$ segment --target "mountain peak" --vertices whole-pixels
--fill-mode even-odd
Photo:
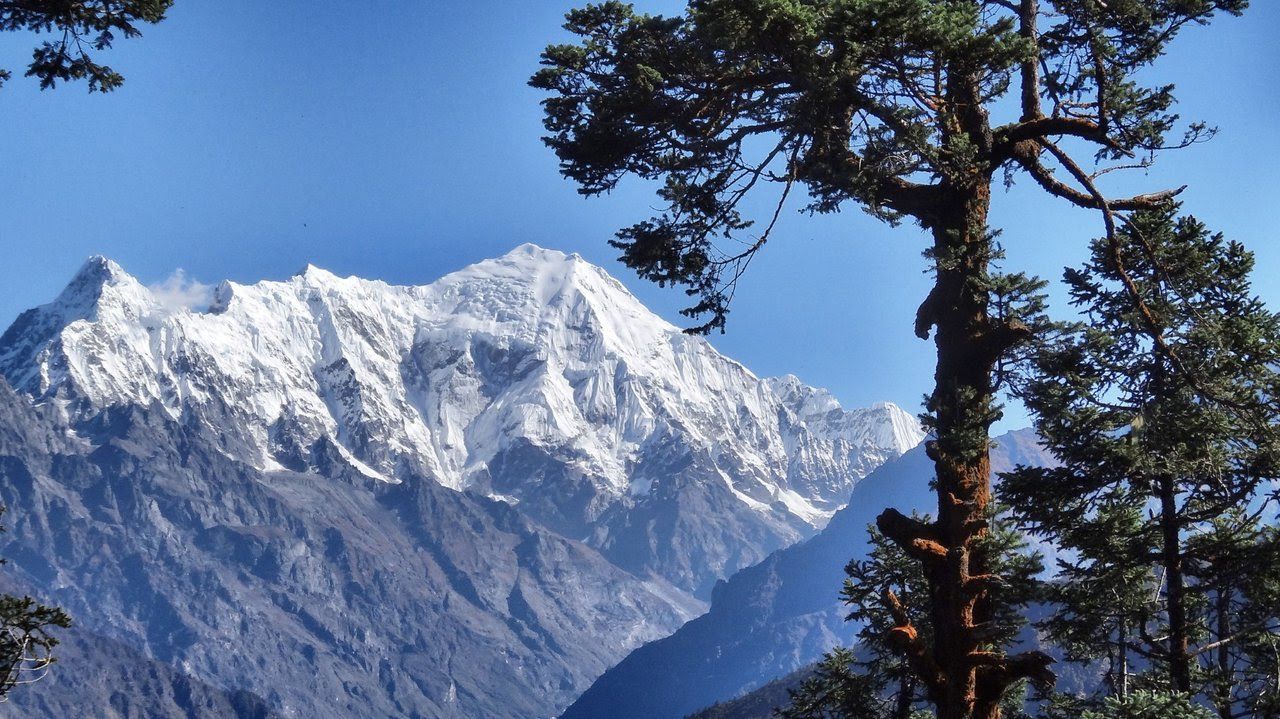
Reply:
[[[502,305],[506,317],[513,311],[528,319],[576,323],[583,320],[603,329],[606,336],[624,345],[635,345],[646,352],[648,347],[670,333],[678,332],[677,328],[652,312],[621,283],[602,268],[589,262],[576,253],[567,253],[525,243],[497,258],[484,260],[447,275],[432,285],[435,289],[461,298],[460,306],[490,310]],[[577,318],[568,319],[566,313]]]
[[[302,269],[293,275],[293,278],[301,281],[307,284],[330,284],[341,280],[341,278],[332,272],[308,262]]]
[[[93,255],[86,260],[73,276],[55,301],[48,307],[67,320],[91,317],[106,295],[123,293],[133,299],[140,299],[148,292],[138,281],[113,260],[100,255]]]
[[[549,496],[539,482],[556,483],[558,469],[542,478],[521,466],[526,452],[547,452],[600,496],[590,510],[654,494],[673,479],[645,468],[650,451],[686,457],[736,509],[772,526],[775,538],[796,538],[821,522],[868,470],[919,441],[919,429],[907,414],[842,408],[831,394],[790,377],[767,381],[651,312],[621,282],[579,256],[524,243],[499,258],[479,262],[428,284],[408,287],[335,274],[310,264],[290,280],[202,287],[200,311],[179,311],[105,258],[91,258],[57,303],[33,311],[0,341],[0,374],[27,393],[80,395],[92,407],[159,403],[174,412],[227,412],[208,419],[211,425],[242,427],[242,458],[259,466],[305,464],[316,441],[327,437],[381,477],[416,471],[444,484],[528,500]],[[684,579],[701,583],[719,558]],[[592,522],[577,516],[575,532]]]
[[[557,250],[544,248],[531,243],[524,243],[498,257],[481,261],[461,270],[462,275],[481,276],[488,275],[528,283],[541,284],[562,282],[575,273],[579,267],[586,267],[604,273],[601,269],[587,262],[577,253],[567,253]]]
[[[531,260],[538,262],[559,262],[574,261],[584,259],[577,253],[568,253],[558,250],[545,248],[533,243],[526,242],[519,245],[503,255],[500,259],[509,259],[514,261]]]
[[[77,297],[87,294],[98,294],[103,286],[133,279],[121,266],[112,260],[102,255],[93,255],[88,258],[76,272],[63,290],[62,297]]]
[[[74,276],[72,281],[82,278],[86,279],[97,278],[104,280],[117,279],[129,276],[118,263],[102,255],[91,255],[83,264]]]

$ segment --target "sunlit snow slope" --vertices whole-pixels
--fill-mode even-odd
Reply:
[[[309,268],[284,282],[222,283],[207,308],[173,307],[106,258],[91,258],[56,301],[27,312],[0,339],[0,373],[20,392],[61,408],[73,423],[116,405],[156,406],[182,424],[209,429],[226,454],[264,471],[314,469],[318,447],[333,447],[369,478],[392,483],[424,476],[446,487],[496,497],[564,536],[583,540],[625,570],[658,575],[704,596],[715,580],[821,528],[869,470],[917,445],[922,435],[915,418],[890,403],[846,411],[828,394],[790,377],[764,380],[653,314],[606,272],[576,256],[524,244],[503,257],[478,263],[425,286],[395,286]]]

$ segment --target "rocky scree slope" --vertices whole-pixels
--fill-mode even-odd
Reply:
[[[158,408],[125,407],[106,411],[74,435],[0,383],[0,501],[9,507],[4,546],[6,580],[68,610],[80,629],[219,690],[257,695],[283,717],[343,716],[510,717],[548,716],[570,701],[584,685],[637,644],[667,634],[699,610],[697,603],[661,580],[643,580],[612,565],[592,549],[544,530],[504,503],[449,489],[429,481],[382,482],[365,477],[333,447],[319,450],[317,472],[263,472],[227,456],[203,426],[179,424]],[[100,682],[77,681],[70,692],[14,691],[15,706],[38,702],[48,716],[79,716],[78,707],[109,707],[118,689]],[[68,664],[57,671],[94,676],[106,668]],[[108,657],[114,652],[100,643],[85,654]],[[160,690],[172,693],[172,683],[159,676]],[[124,697],[139,704],[155,696]]]

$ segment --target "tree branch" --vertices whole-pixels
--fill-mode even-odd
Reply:
[[[1042,117],[1040,94],[1040,79],[1038,63],[1040,53],[1037,23],[1037,16],[1039,11],[1038,0],[1021,0],[1020,5],[1016,10],[1019,17],[1019,34],[1030,46],[1028,58],[1022,62],[1020,71],[1022,115],[1023,121],[1030,121]]]
[[[1056,680],[1056,674],[1048,667],[1056,662],[1051,656],[1039,651],[1029,651],[1006,657],[1005,668],[1014,681],[1021,679],[1029,679],[1044,686],[1052,686]]]
[[[1065,199],[1082,208],[1100,210],[1106,207],[1113,211],[1128,211],[1153,208],[1179,195],[1186,187],[1185,185],[1179,188],[1114,200],[1101,200],[1093,194],[1070,186],[1054,177],[1053,173],[1040,162],[1039,152],[1050,144],[1040,140],[1026,140],[1016,144],[1011,158],[1027,171],[1044,190],[1055,196]],[[1081,177],[1087,181],[1088,175],[1082,173]]]
[[[886,633],[886,642],[897,648],[905,657],[917,675],[935,696],[939,693],[944,682],[944,676],[941,668],[933,658],[915,628],[905,608],[891,589],[886,587],[883,593],[883,601],[893,618],[896,625]]]
[[[944,560],[949,556],[946,547],[940,542],[934,527],[930,524],[906,516],[891,507],[877,517],[876,523],[878,530],[909,554],[919,559]]]
[[[1006,686],[1022,679],[1030,679],[1044,686],[1052,686],[1056,680],[1056,674],[1048,667],[1057,661],[1043,652],[1033,650],[1013,655],[1005,655],[999,652],[977,651],[968,654],[968,659],[975,667],[988,667],[996,674],[1000,682]]]
[[[994,130],[994,164],[999,164],[1011,158],[1018,144],[1027,140],[1039,140],[1055,136],[1071,136],[1090,141],[1127,156],[1133,156],[1133,152],[1109,137],[1101,126],[1092,120],[1078,117],[1062,116],[1038,117],[1002,126]]]

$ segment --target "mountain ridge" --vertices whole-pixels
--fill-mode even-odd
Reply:
[[[763,379],[647,310],[620,282],[580,257],[525,244],[498,258],[477,263],[425,285],[406,286],[337,275],[310,265],[288,280],[219,284],[206,308],[172,307],[106,257],[90,258],[55,301],[24,313],[0,339],[0,375],[26,395],[63,406],[75,420],[117,404],[158,405],[175,418],[188,417],[226,434],[227,451],[263,471],[308,468],[313,446],[325,437],[368,477],[394,483],[402,475],[422,475],[454,490],[466,489],[515,504],[555,531],[601,548],[618,547],[617,534],[635,536],[643,519],[669,523],[674,534],[635,540],[662,544],[696,533],[671,507],[694,486],[712,508],[732,516],[724,537],[696,541],[751,544],[746,554],[695,551],[691,562],[628,554],[626,568],[663,576],[689,591],[705,593],[716,579],[820,528],[871,468],[917,444],[922,436],[916,419],[888,402],[864,409],[845,409],[829,394],[788,377]]]
[[[0,433],[0,502],[7,506],[4,546],[6,587],[16,585],[73,615],[81,655],[112,656],[116,649],[82,646],[93,635],[219,690],[256,694],[284,717],[393,715],[411,713],[444,719],[484,715],[511,719],[552,713],[629,647],[667,633],[701,611],[699,603],[658,579],[642,579],[616,567],[590,548],[543,529],[507,504],[416,478],[395,485],[369,479],[330,447],[315,473],[264,472],[224,455],[200,425],[180,425],[156,407],[117,406],[77,432],[81,439],[56,439],[43,449],[29,437],[68,437],[58,413],[36,409],[0,381],[0,426],[21,428]],[[62,707],[49,716],[80,716],[75,704],[110,707],[113,688],[94,682],[66,695],[18,691],[10,700],[19,706]],[[174,679],[154,675],[161,693]]]
[[[670,633],[703,610],[717,580],[819,530],[869,471],[920,441],[916,420],[892,404],[845,410],[830,394],[789,377],[763,379],[648,311],[606,272],[574,256],[526,245],[421,286],[395,286],[308,267],[287,280],[223,284],[194,294],[147,287],[107,258],[90,258],[55,301],[23,313],[0,338],[0,501],[12,508],[0,553],[12,559],[5,574],[37,596],[69,609],[81,628],[80,657],[118,657],[149,673],[153,707],[169,706],[193,691],[222,708],[207,716],[262,709],[287,718],[326,714],[515,718],[556,714],[633,648]],[[41,711],[112,704],[112,689],[103,681],[40,704]]]

